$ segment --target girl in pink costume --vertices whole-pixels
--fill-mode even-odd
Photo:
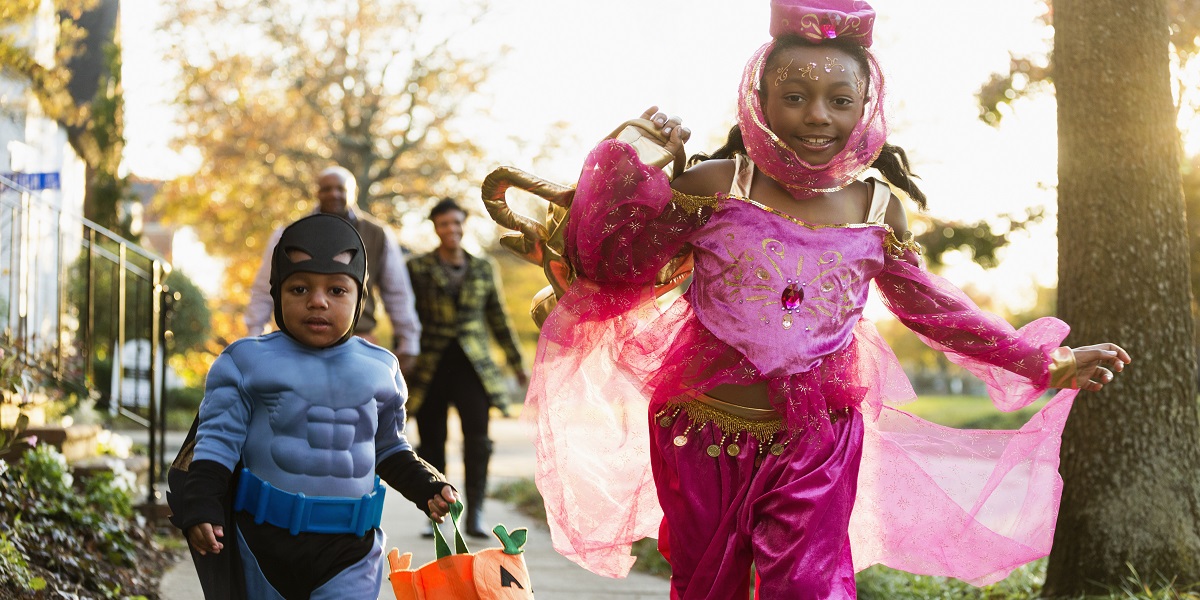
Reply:
[[[1131,360],[1118,346],[1059,347],[1069,328],[1058,319],[1043,318],[1018,330],[976,307],[960,290],[924,270],[893,184],[924,207],[924,197],[910,178],[903,150],[886,144],[882,75],[869,51],[874,11],[858,0],[773,0],[770,41],[750,58],[740,88],[738,122],[725,146],[672,181],[620,140],[603,141],[587,158],[574,198],[565,243],[578,277],[543,326],[526,412],[535,425],[539,475],[556,549],[593,572],[622,577],[631,565],[630,543],[655,534],[672,565],[672,599],[746,598],[753,563],[761,599],[855,598],[854,571],[879,563],[914,572],[957,577],[980,585],[1000,580],[1014,568],[1049,552],[1061,488],[1057,467],[1061,431],[1077,389],[1098,390]],[[862,314],[872,279],[891,312],[926,342],[984,380],[998,409],[1009,411],[1028,405],[1052,387],[1065,388],[1019,431],[960,431],[928,423],[897,408],[915,396],[896,358]],[[654,297],[656,274],[681,262],[692,263],[690,286],[671,302]],[[665,149],[680,157],[689,131],[654,108],[644,113],[669,138]],[[888,180],[857,180],[872,165]]]

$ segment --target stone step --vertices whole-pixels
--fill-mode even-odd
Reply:
[[[37,437],[39,443],[44,443],[52,445],[62,453],[67,462],[71,463],[96,456],[96,451],[99,435],[103,429],[100,425],[90,424],[74,424],[67,427],[57,426],[42,426],[30,427],[25,430],[25,435],[32,435]]]
[[[150,462],[147,457],[140,455],[133,455],[128,458],[122,458],[111,456],[93,456],[73,462],[69,464],[73,473],[78,477],[85,479],[99,472],[113,472],[121,470],[133,473],[136,479],[136,489],[139,493],[147,488]]]

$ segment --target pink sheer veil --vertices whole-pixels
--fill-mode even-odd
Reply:
[[[758,168],[785,187],[797,199],[809,198],[821,193],[837,191],[855,181],[879,156],[887,137],[887,127],[884,112],[884,79],[877,61],[870,52],[866,51],[869,73],[869,90],[863,117],[852,132],[843,150],[827,164],[813,165],[803,160],[768,127],[760,99],[763,72],[767,59],[779,40],[773,40],[758,49],[746,65],[739,89],[738,122],[748,155]]]

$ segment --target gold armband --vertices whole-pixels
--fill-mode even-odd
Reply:
[[[1055,349],[1050,353],[1049,358],[1051,362],[1049,369],[1051,387],[1062,389],[1078,389],[1076,378],[1077,367],[1073,351],[1066,345]]]
[[[899,259],[904,257],[905,252],[911,251],[918,255],[922,254],[922,248],[919,243],[915,241],[912,231],[907,231],[903,240],[898,239],[893,231],[888,231],[883,242],[885,253],[895,258]]]

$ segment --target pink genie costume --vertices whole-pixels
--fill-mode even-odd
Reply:
[[[957,577],[979,585],[998,581],[1016,567],[1049,553],[1061,489],[1057,467],[1061,432],[1076,391],[1064,389],[1019,431],[959,431],[923,421],[898,408],[915,395],[893,353],[861,314],[872,279],[889,309],[924,341],[985,381],[996,407],[1007,412],[1030,404],[1051,386],[1052,353],[1069,331],[1063,322],[1047,317],[1018,330],[980,309],[954,286],[923,269],[914,242],[898,240],[883,219],[889,188],[876,180],[873,207],[862,223],[814,227],[749,200],[749,182],[756,167],[783,184],[799,199],[848,186],[877,158],[887,132],[882,113],[882,77],[872,60],[870,102],[844,151],[826,166],[806,165],[766,128],[756,91],[772,41],[752,56],[741,85],[739,120],[750,159],[740,156],[731,193],[699,198],[673,191],[663,171],[643,164],[630,146],[614,139],[602,143],[587,157],[571,208],[565,248],[579,275],[543,325],[525,415],[534,423],[538,474],[556,550],[598,574],[622,577],[633,563],[628,546],[637,539],[656,536],[673,565],[672,598],[744,598],[753,561],[759,576],[759,593],[766,598],[855,598],[853,572],[877,563],[912,572]],[[775,0],[770,33],[855,38],[869,46],[874,13],[864,1],[807,0],[804,6]],[[690,249],[694,267],[690,287],[671,303],[654,297],[655,274],[678,253]],[[702,393],[720,384],[766,385],[774,411],[734,410]]]

